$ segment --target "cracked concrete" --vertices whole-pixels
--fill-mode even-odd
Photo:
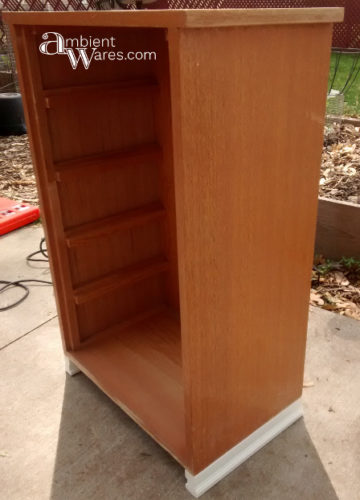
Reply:
[[[0,497],[9,500],[100,500],[145,500],[159,499],[184,500],[193,498],[185,491],[183,469],[82,374],[72,377],[65,375],[59,330],[51,287],[32,287],[30,297],[19,307],[0,314],[0,395],[1,399],[0,420],[1,437],[0,452]],[[305,417],[293,425],[203,496],[204,500],[222,499],[227,500],[313,500],[360,500],[360,322],[318,309],[310,310],[305,377],[308,387],[304,389],[303,398]],[[48,267],[30,268],[25,262],[26,255],[37,249],[42,232],[41,227],[27,227],[0,239],[1,256],[0,273],[4,280],[38,276],[49,280]]]

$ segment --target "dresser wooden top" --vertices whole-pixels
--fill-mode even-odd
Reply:
[[[50,12],[4,12],[3,17],[8,24],[21,25],[39,25],[98,26],[149,27],[168,28],[172,27],[187,28],[221,27],[263,25],[324,23],[341,22],[344,16],[344,8],[291,8],[277,9],[273,8],[261,9],[197,9],[175,10],[103,11]]]

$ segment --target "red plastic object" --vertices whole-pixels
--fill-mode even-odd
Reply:
[[[23,203],[10,200],[6,198],[0,198],[0,236],[32,222],[36,220],[40,217],[40,210],[36,207]]]

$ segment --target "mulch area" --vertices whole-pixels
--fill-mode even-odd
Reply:
[[[338,124],[326,127],[325,131],[319,191],[319,195],[323,197],[356,204],[360,204],[360,128],[349,124]],[[360,260],[353,258],[344,258],[339,261],[330,261],[321,256],[316,256],[312,274],[312,284],[310,302],[314,305],[329,310],[360,320]]]
[[[335,124],[325,129],[324,145],[323,149],[319,195],[325,197],[360,204],[360,128],[349,125]],[[327,260],[319,255],[314,263],[312,277],[310,302],[314,305],[329,310],[360,320],[360,260],[352,259],[343,259],[337,262]],[[38,206],[39,202],[27,135],[20,136],[0,137],[0,196]]]
[[[360,127],[355,127],[351,125],[334,124],[325,128],[324,145],[323,149],[319,195],[328,198],[360,204]],[[30,153],[27,135],[18,136],[0,137],[0,196],[8,197],[17,201],[27,202],[38,206],[38,197]]]
[[[323,149],[319,195],[323,197],[359,204],[360,204],[360,128],[352,125],[344,124],[334,124],[325,128],[324,146]]]
[[[350,258],[343,258],[339,261],[329,261],[321,257],[316,257],[312,273],[310,300],[311,304],[355,319],[360,320],[360,259]]]
[[[28,203],[35,206],[39,205],[38,195],[29,146],[28,135],[22,135],[20,136],[10,136],[6,137],[0,136],[0,197],[5,197],[16,201]]]

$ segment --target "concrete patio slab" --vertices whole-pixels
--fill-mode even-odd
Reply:
[[[18,326],[23,336],[0,350],[0,425],[1,433],[0,456],[0,497],[9,500],[153,500],[191,500],[191,495],[185,491],[183,469],[92,383],[82,373],[72,378],[65,374],[58,323],[53,319],[34,329],[36,319],[40,325],[44,319],[43,306],[48,303],[48,313],[54,313],[51,288],[41,292],[49,295],[43,301],[33,292],[32,318],[24,316],[19,307],[4,314],[12,331],[7,333],[0,313],[1,328],[13,341],[19,335]],[[201,498],[205,500],[336,500],[359,500],[360,486],[360,322],[318,309],[310,309],[305,381],[308,386],[302,394],[306,417],[293,425]],[[11,278],[24,270],[15,260],[7,265]],[[27,249],[17,254],[19,260],[36,248],[29,241]]]
[[[21,279],[39,279],[51,282],[51,277],[48,263],[37,262],[31,263],[26,261],[27,255],[39,249],[40,239],[45,234],[41,225],[30,225],[0,237],[0,280],[15,281]],[[0,347],[4,346],[57,315],[52,286],[33,283],[30,287],[30,294],[27,299],[16,308],[1,313],[0,332]],[[19,289],[12,289],[11,291],[1,294],[0,299],[1,307],[11,303],[22,296],[23,291]]]

